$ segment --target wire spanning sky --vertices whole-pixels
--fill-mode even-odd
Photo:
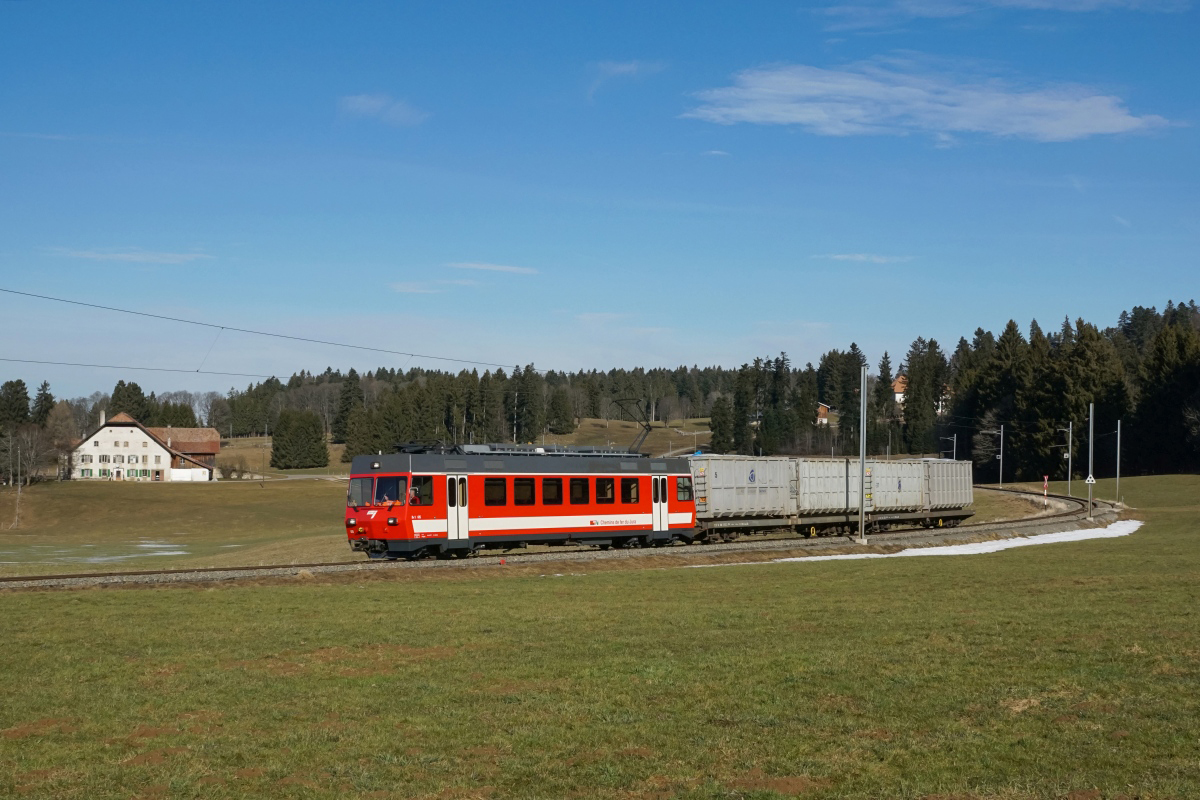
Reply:
[[[784,350],[799,364],[856,340],[875,365],[886,348],[896,362],[915,336],[935,337],[948,348],[979,325],[998,331],[1010,317],[1054,329],[1066,315],[1110,325],[1122,309],[1197,296],[1198,194],[1196,11],[1187,0],[858,0],[852,3],[206,3],[0,3],[0,166],[0,285],[21,291],[307,339],[368,344],[388,353],[356,353],[314,343],[261,337],[0,294],[0,358],[285,376],[300,369],[448,366],[407,353],[563,369],[739,363]],[[0,376],[49,381],[60,396],[111,389],[116,370],[0,362]],[[184,372],[145,375],[147,389],[225,389],[236,377]]]

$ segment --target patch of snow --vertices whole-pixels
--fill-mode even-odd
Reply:
[[[740,562],[733,564],[717,564],[689,565],[690,568],[760,564],[765,563],[800,562],[873,559],[926,556],[974,555],[992,553],[1014,548],[1036,545],[1083,541],[1091,539],[1114,538],[1130,535],[1142,526],[1142,520],[1120,520],[1106,527],[1035,535],[1031,536],[980,542],[919,548],[910,548],[894,553],[860,553],[783,558],[765,562]]]

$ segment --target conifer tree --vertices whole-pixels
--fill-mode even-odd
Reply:
[[[17,379],[4,382],[0,389],[0,432],[6,431],[10,433],[18,427],[28,422],[30,413],[28,390],[23,380]]]
[[[40,427],[45,427],[48,417],[55,404],[55,399],[50,390],[50,386],[48,381],[43,381],[39,387],[35,396],[31,413],[31,421]]]
[[[119,380],[112,393],[108,408],[108,413],[110,417],[122,412],[126,413],[134,419],[145,424],[151,420],[153,409],[150,402],[139,385],[135,381],[126,384],[123,380]]]
[[[280,412],[272,439],[271,467],[278,469],[298,469],[323,467],[328,465],[328,449],[326,445],[323,425],[319,417],[313,412],[285,409]]]
[[[548,418],[549,431],[554,434],[563,435],[572,433],[575,429],[575,419],[569,394],[565,388],[559,387],[554,390],[551,396]]]
[[[755,405],[755,388],[754,369],[748,364],[743,364],[738,373],[735,384],[732,406],[732,429],[733,449],[738,453],[749,455],[754,453],[754,437],[751,419]]]
[[[733,421],[734,413],[732,405],[728,397],[722,396],[714,400],[710,421],[711,436],[710,448],[713,453],[722,454],[732,451],[734,447],[733,430]]]
[[[347,428],[350,415],[354,409],[364,407],[365,398],[359,377],[356,371],[352,367],[342,384],[337,411],[331,425],[332,440],[336,443],[346,442]]]

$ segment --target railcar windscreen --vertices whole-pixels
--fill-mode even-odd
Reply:
[[[375,504],[398,504],[403,505],[407,489],[407,478],[396,476],[380,476],[376,482],[374,497]]]
[[[358,507],[370,504],[372,489],[373,478],[369,477],[363,478],[353,478],[349,481],[349,485],[347,499],[347,506],[352,507]]]
[[[691,501],[693,496],[692,491],[692,481],[690,477],[679,477],[676,479],[677,489],[677,500],[682,502],[685,501]]]

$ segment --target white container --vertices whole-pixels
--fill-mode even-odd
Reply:
[[[696,491],[697,515],[699,519],[712,519],[740,517],[783,517],[794,516],[796,512],[795,471],[794,459],[783,457],[765,457],[705,455],[692,457],[690,461]]]
[[[922,463],[911,461],[885,461],[868,459],[868,465],[872,471],[872,480],[873,508],[877,511],[918,511],[924,507],[925,499],[926,472]]]
[[[963,461],[926,459],[922,462],[926,475],[926,496],[927,508],[932,510],[964,508],[973,505],[973,480],[972,461]]]
[[[797,466],[798,510],[803,514],[836,514],[857,512],[859,505],[859,492],[860,470],[858,459],[822,459],[796,458]],[[868,498],[867,511],[872,509],[870,498]],[[873,482],[873,475],[869,475],[868,480]],[[868,461],[868,469],[873,465]]]

